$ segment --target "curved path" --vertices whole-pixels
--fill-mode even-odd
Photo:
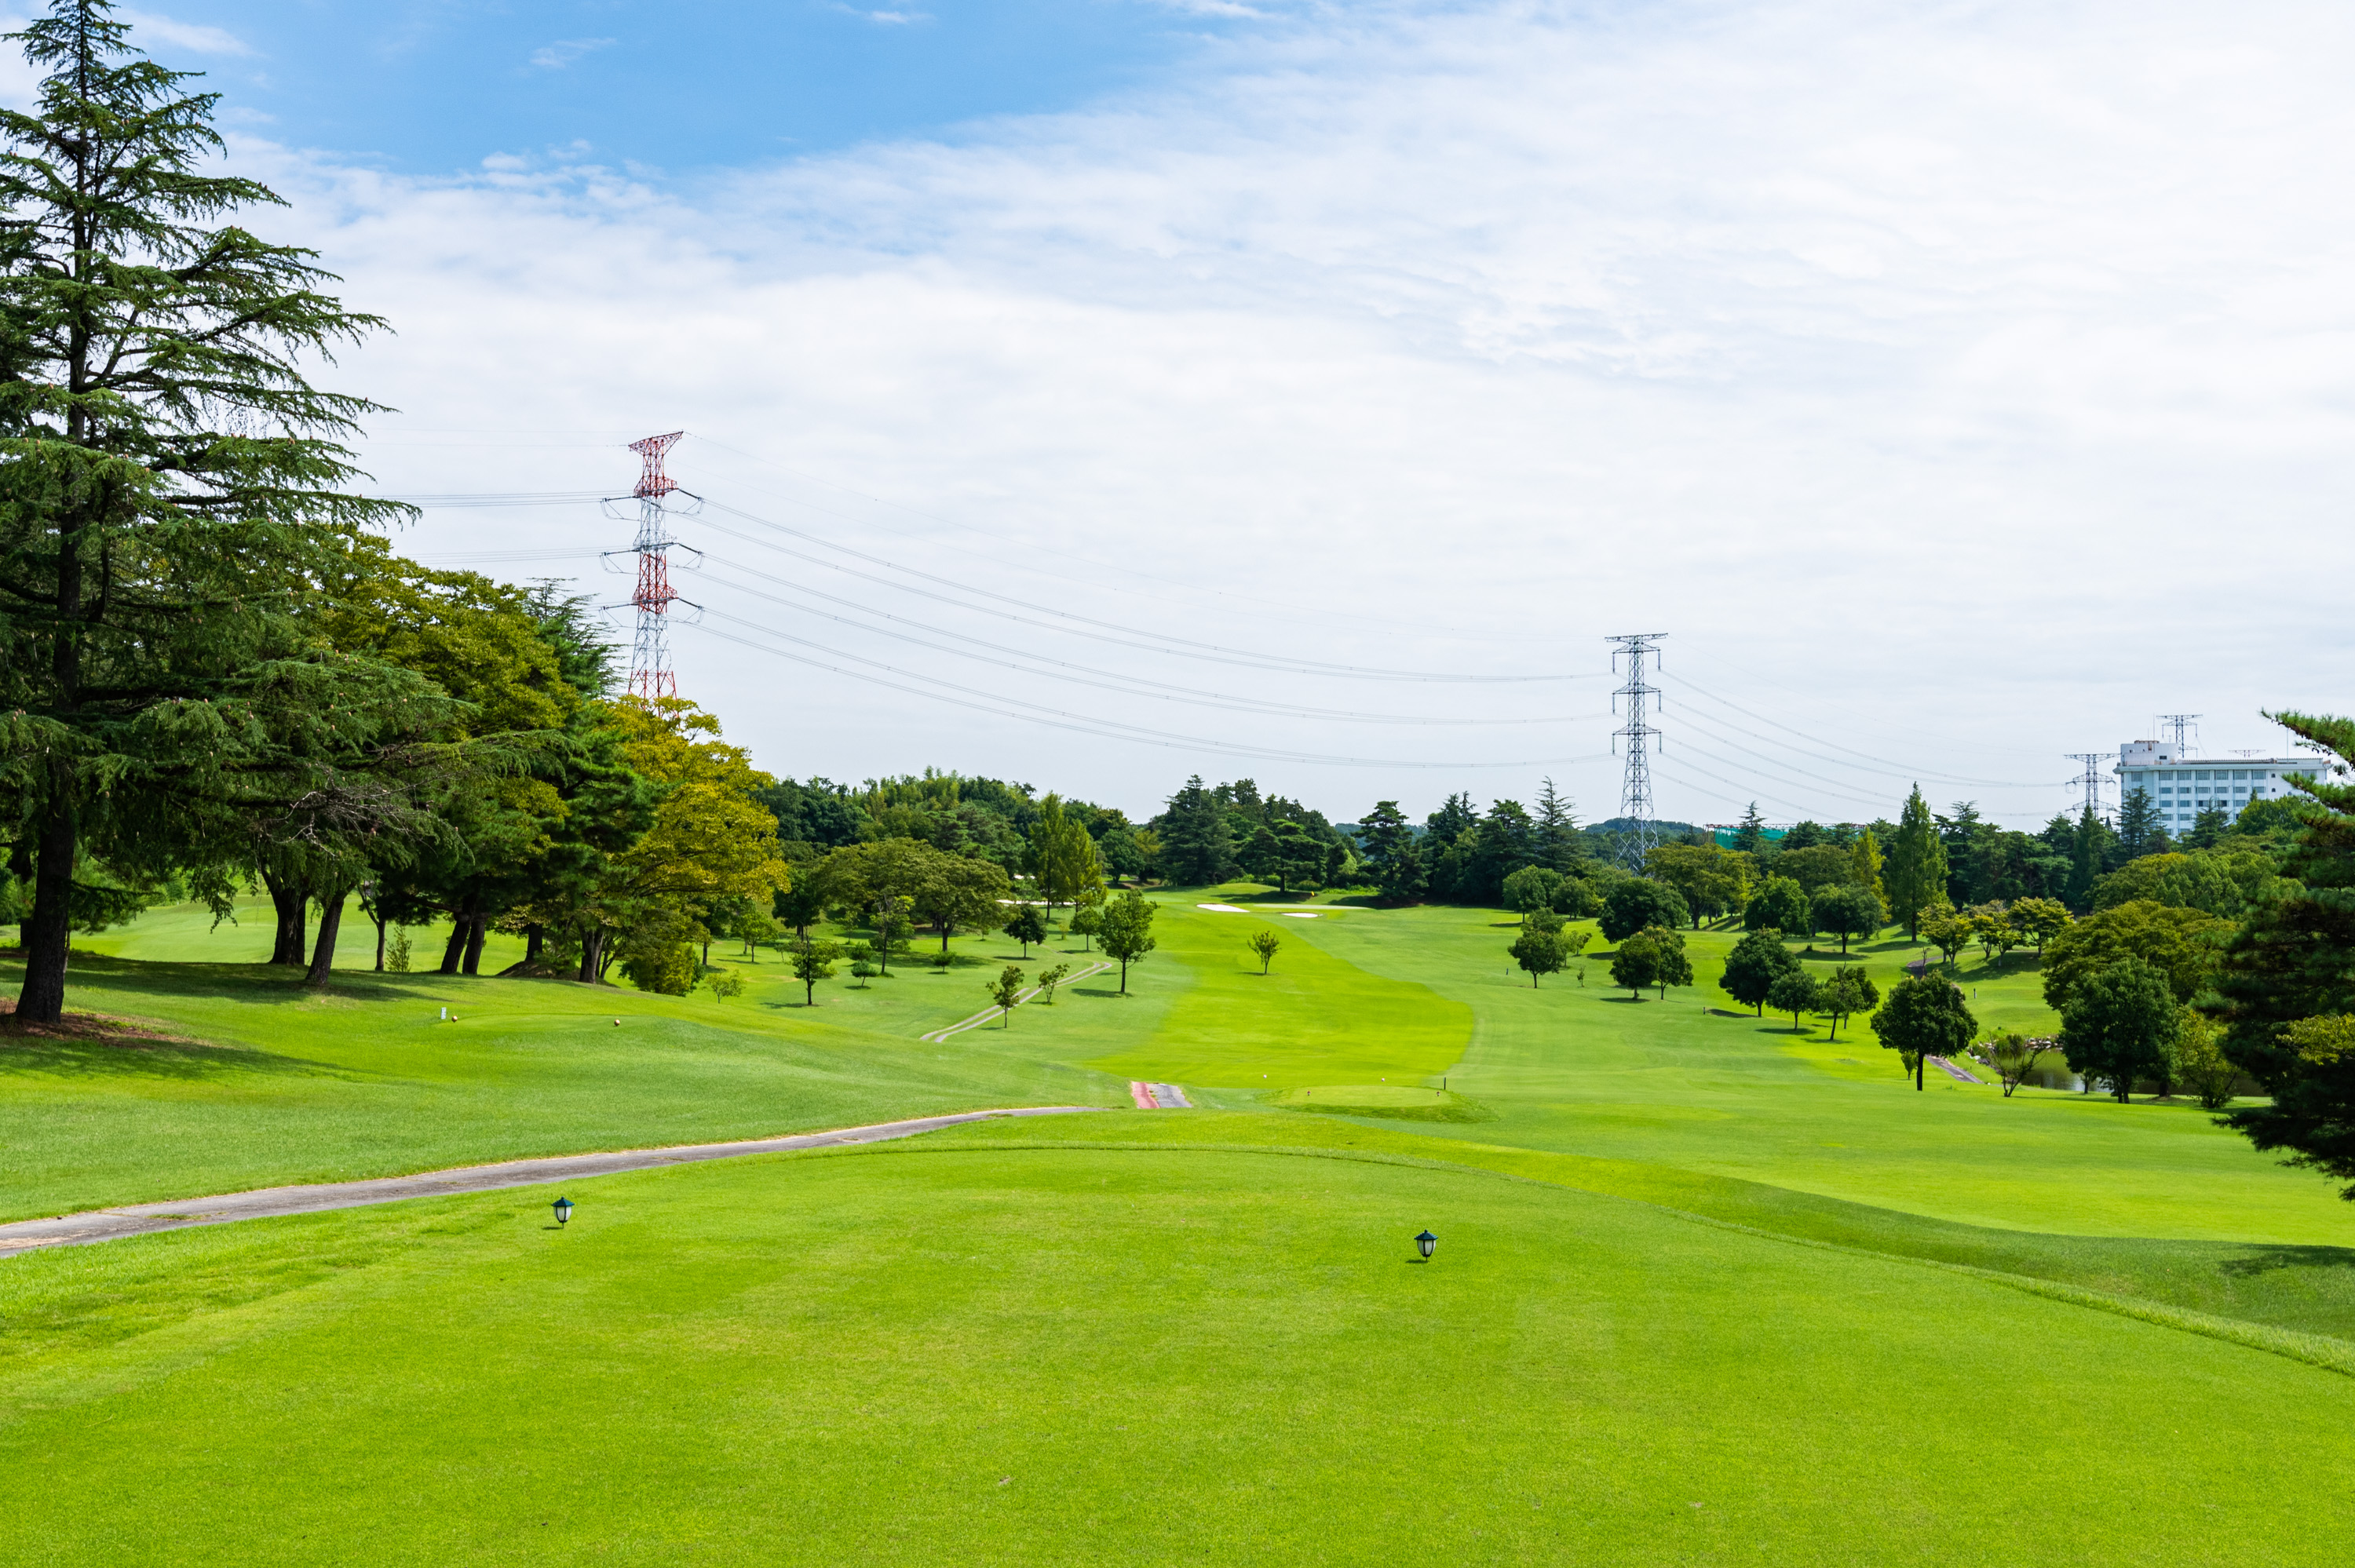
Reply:
[[[0,1256],[45,1246],[83,1245],[135,1234],[261,1217],[313,1213],[416,1198],[533,1185],[737,1156],[889,1140],[988,1118],[1084,1113],[1097,1107],[1066,1106],[996,1109],[947,1115],[772,1139],[534,1159],[356,1181],[284,1186],[226,1195],[132,1205],[0,1224]]]

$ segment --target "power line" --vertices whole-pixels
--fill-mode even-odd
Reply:
[[[698,625],[707,634],[779,658],[876,685],[976,711],[1107,738],[1164,747],[1310,765],[1423,769],[1523,768],[1566,765],[1601,759],[1596,756],[1491,762],[1427,761],[1350,758],[1257,747],[1155,730],[1000,696],[949,683],[932,683],[938,689],[906,684],[782,650],[711,626],[708,621]],[[806,646],[818,646],[716,610],[709,617]],[[875,661],[828,650],[820,650],[916,682],[929,678]]]
[[[1460,718],[1383,715],[1299,705],[1180,686],[1035,654],[860,606],[723,557],[707,556],[707,562],[774,583],[789,591],[843,604],[872,615],[1010,657],[999,658],[932,641],[923,637],[811,608],[737,582],[726,585],[733,590],[841,625],[1039,678],[1064,680],[1127,695],[1178,702],[1270,716],[1384,725],[1427,726],[1518,726],[1580,722],[1598,715],[1489,718]]]
[[[1467,675],[1433,672],[1401,671],[1297,659],[1131,629],[964,585],[843,546],[720,502],[707,500],[707,506],[830,550],[971,598],[986,599],[1052,618],[1060,624],[1043,623],[1002,610],[881,577],[765,541],[746,540],[824,567],[973,611],[1156,653],[1316,676],[1418,683],[1476,684],[1516,684],[1597,679],[1593,674]]]
[[[1911,779],[1928,779],[1936,783],[1971,785],[1990,788],[2043,789],[2051,787],[2050,781],[1994,780],[1921,769],[1823,740],[1701,689],[1682,676],[1679,688],[1750,718],[1822,747],[1883,766],[1894,777]],[[1854,766],[1838,758],[1817,758],[1845,766]],[[1782,744],[1765,736],[1753,736],[1772,744]]]
[[[1706,737],[1755,759],[1755,765],[1772,768],[1824,787],[1824,792],[1855,802],[1878,808],[1884,805],[1885,801],[1832,779],[1806,771],[1717,735],[1702,721],[1687,713],[1681,721],[1696,729]]]
[[[994,530],[861,491],[726,443],[702,432],[692,432],[690,450],[708,446],[803,481],[932,524],[966,533],[998,545],[1027,543]],[[1114,573],[1150,584],[1296,614],[1297,604],[1263,599],[1225,588],[1203,588],[1117,562],[1060,552],[1056,558],[1073,560],[1097,571]],[[1491,642],[1526,643],[1534,640],[1526,634],[1472,633],[1441,625],[1433,629],[1449,636]],[[1097,591],[1103,591],[1100,582],[1051,569],[1034,561],[1025,561],[1024,569]],[[765,492],[788,503],[862,524],[868,521],[792,496]],[[1318,612],[1334,619],[1359,621],[1391,632],[1398,629],[1395,620],[1322,609]],[[930,548],[944,547],[998,566],[1001,559],[927,537],[922,540]],[[901,529],[902,537],[922,537]]]

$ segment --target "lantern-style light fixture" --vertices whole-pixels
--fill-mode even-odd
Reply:
[[[1427,1261],[1433,1256],[1437,1242],[1436,1236],[1426,1229],[1417,1235],[1414,1240],[1423,1259]]]
[[[559,1225],[563,1226],[568,1223],[574,1205],[569,1198],[559,1196],[552,1204],[554,1215]]]

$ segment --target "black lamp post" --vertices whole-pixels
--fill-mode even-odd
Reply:
[[[569,1198],[559,1197],[552,1205],[554,1215],[559,1227],[567,1224],[574,1205]]]
[[[1426,1229],[1413,1239],[1423,1259],[1427,1261],[1433,1256],[1437,1242],[1436,1236]]]

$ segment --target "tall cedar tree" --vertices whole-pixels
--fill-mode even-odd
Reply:
[[[1412,830],[1395,800],[1382,800],[1359,824],[1359,842],[1365,865],[1384,900],[1403,903],[1421,896],[1424,889],[1423,860]]]
[[[1575,874],[1586,857],[1585,838],[1579,827],[1572,802],[1560,796],[1550,775],[1542,780],[1534,815],[1533,848],[1537,863],[1563,874]]]
[[[225,898],[224,850],[239,795],[269,794],[371,746],[388,706],[432,695],[421,680],[313,649],[289,620],[308,575],[336,535],[399,514],[397,506],[341,493],[356,475],[341,441],[375,404],[312,387],[299,367],[382,325],[327,298],[313,251],[267,244],[220,217],[238,207],[279,201],[259,183],[197,172],[222,145],[210,122],[217,95],[183,93],[186,74],[160,69],[131,47],[107,0],[59,0],[12,39],[45,75],[33,113],[0,111],[0,766],[19,839],[31,843],[35,889],[18,1018],[54,1022],[61,1012],[77,854],[193,871],[198,890]]]
[[[1946,886],[1948,873],[1946,854],[1929,808],[1916,785],[1906,802],[1895,832],[1886,847],[1882,876],[1891,915],[1905,925],[1910,938],[1918,932],[1918,914]]]
[[[1179,885],[1212,885],[1229,879],[1237,868],[1231,829],[1224,809],[1197,774],[1169,800],[1161,821],[1162,864],[1168,880]]]
[[[1731,847],[1740,853],[1758,854],[1765,842],[1764,824],[1756,802],[1753,801],[1749,805],[1733,834]]]
[[[2254,904],[2224,954],[2214,984],[2228,1056],[2264,1088],[2271,1102],[2235,1111],[2224,1119],[2262,1150],[2286,1151],[2292,1162],[2355,1183],[2355,1054],[2311,1049],[2284,1036],[2286,1029],[2303,1021],[2355,1014],[2355,786],[2300,779],[2302,830],[2280,868],[2292,881]],[[2269,716],[2339,758],[2355,763],[2355,721],[2286,713]],[[2341,1194],[2355,1201],[2355,1184]]]

